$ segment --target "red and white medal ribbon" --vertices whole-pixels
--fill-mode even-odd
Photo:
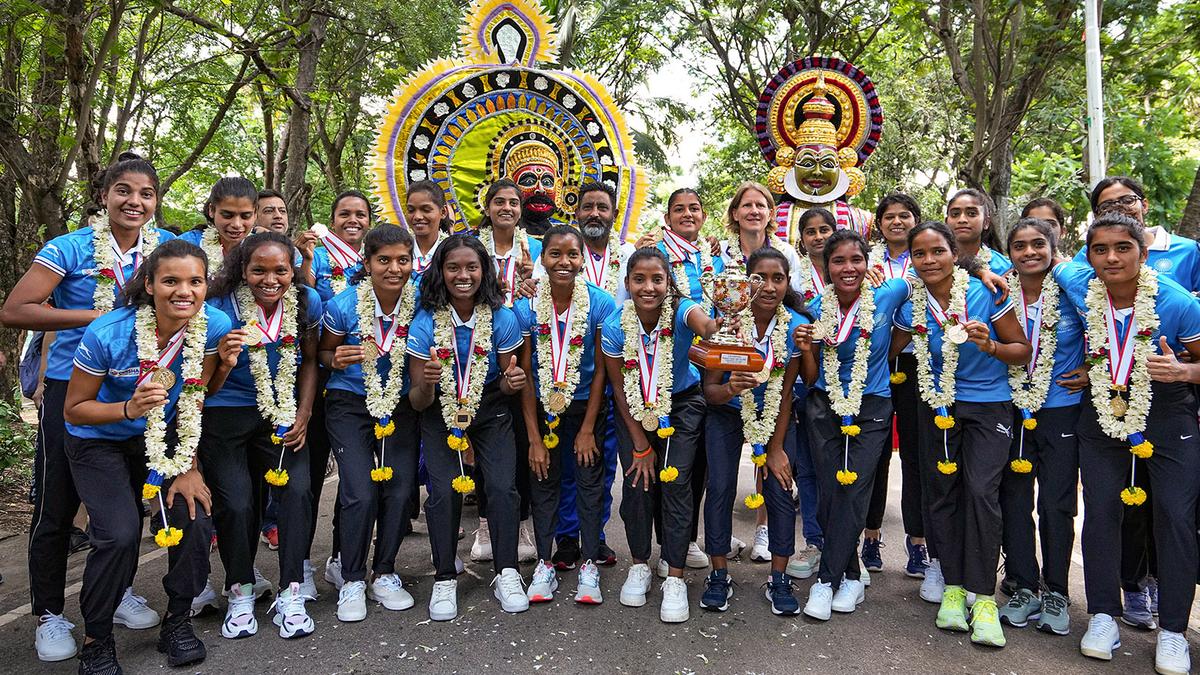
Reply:
[[[550,323],[551,333],[551,369],[553,381],[557,383],[566,381],[567,375],[569,344],[569,337],[568,333],[572,315],[574,308],[569,306],[562,321],[562,329],[559,328],[560,318],[555,316]]]
[[[755,334],[755,346],[757,351],[764,356],[765,363],[768,368],[772,368],[775,362],[772,342],[770,338],[777,323],[777,316],[772,318],[762,335]]]
[[[501,281],[505,290],[505,297],[504,304],[509,307],[513,304],[515,291],[516,272],[517,266],[514,260],[513,252],[511,250],[509,255],[502,257],[498,256],[494,256],[495,265],[497,270],[497,274]]]
[[[857,321],[858,310],[861,302],[861,296],[852,306],[849,311],[843,314],[840,309],[840,304],[838,310],[838,328],[835,336],[825,339],[826,343],[831,346],[836,346],[841,344],[847,340]]]
[[[455,343],[452,348],[454,352],[455,362],[456,386],[457,399],[461,401],[466,399],[469,390],[472,371],[471,364],[474,357],[475,341],[475,331],[472,327],[468,344],[466,357],[462,359],[457,348],[457,335],[454,336]],[[457,332],[457,326],[453,331]]]
[[[258,318],[258,327],[266,337],[269,342],[274,342],[278,340],[281,332],[284,303],[282,300],[276,303],[276,308],[270,317],[265,316],[262,307],[256,304],[256,311]]]
[[[1026,304],[1022,296],[1022,301],[1024,305],[1024,313],[1026,334],[1031,343],[1032,349],[1032,357],[1026,366],[1027,374],[1032,375],[1040,355],[1042,322],[1041,319],[1041,310],[1044,294],[1044,292],[1033,305]],[[1036,313],[1036,317],[1031,315],[1030,310],[1031,307],[1035,308]],[[1031,320],[1033,325],[1031,329],[1028,327]]]
[[[186,325],[169,339],[165,347],[161,350],[159,355],[155,362],[155,367],[148,369],[143,369],[136,380],[135,385],[139,385],[150,376],[153,371],[157,369],[169,369],[182,352],[185,334],[187,327]]]
[[[389,353],[397,334],[400,324],[394,313],[391,315],[377,316],[374,328],[375,343],[381,353],[385,354]],[[384,326],[384,320],[390,321],[390,325],[386,329]],[[377,307],[378,305],[378,299],[376,298]],[[396,304],[399,305],[399,299]]]
[[[1110,373],[1114,387],[1123,387],[1127,385],[1131,374],[1133,358],[1133,335],[1137,332],[1135,312],[1130,311],[1129,322],[1124,339],[1120,341],[1117,329],[1116,312],[1110,295],[1108,295],[1106,318],[1108,337],[1108,360]]]
[[[433,255],[441,241],[440,233],[438,238],[427,253],[422,254],[419,247],[419,243],[414,242],[413,272],[419,274],[423,272],[428,267],[432,260]]]
[[[587,280],[593,284],[602,288],[609,261],[609,249],[606,247],[602,256],[598,257],[590,248],[585,246],[587,255],[584,269]]]
[[[885,277],[889,279],[900,278],[904,278],[907,274],[910,264],[910,258],[907,253],[902,255],[900,261],[890,258],[889,254],[885,250],[884,257],[884,266]],[[896,274],[895,266],[899,261],[900,267],[900,271]]]
[[[658,374],[655,362],[659,339],[659,330],[655,329],[650,336],[643,331],[639,329],[638,342],[638,363],[640,371],[640,383],[642,390],[643,400],[648,407],[653,405],[657,402],[658,392]],[[652,339],[651,348],[647,349],[647,338]]]
[[[811,278],[813,287],[816,297],[820,298],[826,285],[826,284],[822,279],[816,267],[817,266],[811,266]]]
[[[668,250],[672,259],[671,262],[686,261],[692,260],[691,256],[699,253],[699,247],[695,244],[684,239],[669,229],[665,229],[663,240],[664,245]]]
[[[128,280],[137,272],[141,262],[140,247],[141,249],[141,239],[139,234],[139,239],[133,257],[133,269],[129,277],[125,276],[123,261],[124,253],[120,251],[114,239],[110,239],[110,245],[114,255],[112,269],[114,274],[114,278],[118,291],[118,295],[122,294]]]
[[[933,296],[931,292],[928,296],[928,308],[938,326],[944,328],[947,321],[952,317],[957,324],[965,324],[968,319],[966,316],[960,318],[956,315],[947,316],[945,312],[941,307],[938,301]]]
[[[334,233],[330,232],[328,236],[321,238],[329,255],[337,265],[344,270],[348,270],[359,263],[361,259],[359,252],[354,249]]]

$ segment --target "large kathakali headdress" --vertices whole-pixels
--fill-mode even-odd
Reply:
[[[820,205],[854,196],[865,187],[865,177],[860,168],[876,147],[881,137],[883,116],[873,82],[857,67],[838,58],[811,56],[786,65],[768,82],[759,98],[756,119],[756,134],[763,156],[772,167],[768,175],[768,187],[774,192],[804,203]]]
[[[408,184],[428,178],[443,189],[457,232],[476,226],[484,210],[483,198],[490,184],[505,176],[519,185],[528,218],[569,223],[578,200],[578,187],[592,181],[608,184],[618,193],[615,228],[622,238],[635,232],[647,180],[636,164],[626,122],[605,87],[590,74],[538,66],[557,59],[556,35],[549,18],[533,0],[474,0],[460,33],[460,45],[465,58],[436,60],[408,79],[389,107],[374,149],[374,190],[383,220],[404,226],[405,198]]]

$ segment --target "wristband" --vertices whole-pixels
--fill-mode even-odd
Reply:
[[[127,410],[129,401],[130,400],[126,400],[123,405],[123,417],[128,421],[133,421],[133,418],[129,417]]]
[[[634,459],[642,459],[648,457],[653,451],[652,446],[648,446],[645,450],[640,452],[634,451],[632,455]]]

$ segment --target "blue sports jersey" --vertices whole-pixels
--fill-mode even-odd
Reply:
[[[1149,228],[1155,239],[1148,248],[1146,264],[1159,272],[1160,276],[1166,276],[1190,292],[1200,292],[1200,244],[1193,240],[1169,233],[1162,227]],[[1073,261],[1084,265],[1088,264],[1086,244],[1076,255]]]
[[[257,387],[250,369],[248,349],[243,349],[239,355],[236,366],[229,372],[223,385],[217,394],[207,398],[206,405],[213,407],[257,406]],[[316,291],[306,286],[298,286],[298,293],[303,296],[307,304],[303,313],[297,317],[297,328],[300,333],[319,325],[322,314],[322,304]],[[232,329],[242,328],[245,324],[247,317],[241,317],[234,293],[223,297],[207,299],[208,305],[220,310],[228,316],[231,322]],[[269,368],[273,376],[277,373],[280,359],[278,351],[279,342],[268,342],[261,329],[255,328],[265,341]],[[297,361],[302,356],[297,349]],[[301,336],[297,334],[296,339],[300,340]]]
[[[690,289],[689,297],[693,302],[702,303],[704,298],[699,278],[704,272],[700,267],[701,257],[699,253],[693,253],[682,260],[683,267],[689,281]],[[724,262],[721,256],[712,256],[712,273],[716,274],[724,271]],[[673,267],[678,262],[662,240],[657,244],[657,248],[667,256]],[[699,246],[708,246],[707,241],[701,240]],[[681,293],[685,289],[680,288]]]
[[[74,366],[89,374],[104,378],[96,397],[97,401],[104,403],[124,402],[130,399],[135,391],[140,369],[136,339],[136,308],[124,307],[105,314],[88,326],[78,346],[73,360]],[[147,420],[143,417],[101,425],[76,426],[68,422],[65,427],[69,433],[79,438],[122,440],[144,434]],[[220,340],[230,329],[230,319],[221,311],[210,306],[206,308],[207,324],[206,354],[215,354]],[[176,381],[168,393],[164,419],[168,423],[174,419],[176,406],[183,387],[182,365],[183,357],[181,353],[170,366],[176,377]]]
[[[892,324],[896,310],[908,300],[910,291],[909,283],[903,279],[890,279],[874,291],[875,309],[873,315],[873,325],[868,356],[867,379],[863,394],[890,398],[890,390],[888,357],[890,348]],[[857,324],[851,331],[849,337],[837,347],[839,362],[839,377],[843,387],[843,393],[848,393],[855,349],[862,332]],[[822,341],[816,355],[819,375],[813,387],[828,392],[824,369],[823,349],[831,348]],[[808,307],[819,320],[822,311],[821,302],[815,299]]]
[[[53,239],[45,244],[33,261],[47,268],[62,278],[49,297],[57,309],[80,310],[93,309],[97,271],[94,256],[92,227],[85,227]],[[87,327],[82,327],[58,329],[48,354],[45,378],[64,381],[69,380],[76,348]],[[124,276],[123,282],[131,278],[142,261],[139,239],[122,269]],[[159,243],[174,239],[176,235],[158,228]],[[116,303],[122,302],[119,296]]]
[[[312,270],[316,283],[314,287],[320,296],[322,302],[328,302],[335,295],[332,283],[334,263],[325,247],[321,246],[314,249]],[[348,289],[351,280],[362,268],[361,261],[343,270]]]
[[[586,330],[583,340],[583,350],[579,365],[579,381],[573,396],[577,401],[588,397],[596,366],[595,339],[603,324],[616,309],[615,301],[602,289],[587,282],[589,304]],[[538,322],[530,298],[521,298],[515,303],[513,310],[517,317],[523,336],[531,337],[532,345],[531,353],[535,396],[540,393],[537,341],[543,338],[548,345],[551,339],[550,334],[540,337]],[[558,321],[559,329],[565,334],[569,328],[563,321]],[[581,276],[576,283],[585,283]]]
[[[1184,349],[1182,343],[1200,340],[1200,302],[1183,287],[1165,275],[1159,275],[1156,305],[1159,321],[1159,327],[1152,337],[1156,354],[1160,352],[1159,337],[1165,335],[1172,350],[1178,352]],[[1086,300],[1088,285],[1095,274],[1091,266],[1071,262],[1058,264],[1052,271],[1056,280],[1064,290],[1061,313],[1073,309],[1079,317],[1086,333]],[[1117,331],[1122,331],[1128,319],[1123,319]]]
[[[351,346],[361,344],[357,307],[357,288],[348,288],[327,303],[321,324],[323,329],[334,334],[345,336],[343,344]],[[326,387],[332,389],[338,389],[365,396],[361,364],[352,364],[341,370],[330,369],[331,375]],[[406,359],[403,350],[394,347],[386,354],[380,353],[376,366],[383,382],[387,383],[393,360]],[[401,393],[406,396],[411,383],[409,372],[405,369],[401,383]],[[390,330],[392,322],[382,315],[376,305],[375,317],[380,320],[383,330]],[[419,307],[420,297],[418,292],[414,299],[414,304]],[[401,337],[404,327],[399,327],[397,337]],[[407,334],[411,335],[411,324]]]
[[[991,271],[995,274],[1002,276],[1012,269],[1012,264],[1010,259],[998,251],[981,245],[981,251],[985,249],[991,252],[989,267]]]
[[[498,357],[504,354],[504,368],[507,369],[509,358],[522,343],[521,332],[516,316],[511,309],[503,307],[492,312],[492,345],[478,345],[489,349],[487,374],[484,383],[489,384],[499,377],[501,370],[498,364]],[[420,308],[413,319],[407,346],[408,354],[427,361],[430,357],[430,349],[445,346],[435,344],[433,312]],[[470,357],[470,343],[474,328],[474,316],[464,324],[451,307],[450,316],[454,324],[455,340],[455,348],[459,363],[467,363]],[[449,367],[454,367],[453,359]]]
[[[693,311],[702,312],[699,305],[689,299],[682,299],[678,302],[674,322],[672,358],[673,393],[678,393],[699,384],[699,370],[688,360],[688,352],[696,335],[687,324],[687,317]],[[605,355],[622,360],[626,337],[621,324],[622,308],[617,308],[602,325],[602,349]]]
[[[1059,295],[1058,310],[1059,318],[1055,330],[1057,341],[1050,385],[1043,408],[1055,408],[1078,404],[1081,400],[1081,392],[1073,392],[1056,383],[1065,374],[1081,365],[1084,358],[1084,327],[1080,316],[1076,313],[1065,292],[1060,290]],[[1026,336],[1029,337],[1036,322],[1040,320],[1042,308],[1040,303],[1026,308],[1027,316],[1025,330]],[[1023,302],[1019,286],[1009,289],[1017,302]]]
[[[1011,391],[1008,380],[1008,366],[1001,361],[980,351],[973,342],[968,341],[958,346],[959,360],[956,376],[956,400],[976,403],[1011,401]],[[971,277],[967,291],[966,308],[967,317],[963,320],[977,320],[987,324],[992,338],[997,337],[992,323],[1007,313],[1013,311],[1012,301],[1008,300],[998,307],[995,302],[1000,296],[991,292],[976,277]],[[942,330],[935,320],[930,307],[926,309],[929,348],[935,384],[940,377],[942,365]],[[903,303],[895,317],[896,326],[911,333],[912,327],[912,302]]]
[[[790,360],[797,358],[802,354],[796,350],[794,342],[791,338],[797,326],[810,323],[808,318],[789,308],[788,307],[789,321],[787,328],[787,352],[782,359],[785,369]],[[770,338],[774,336],[776,330],[781,330],[780,326],[771,326],[769,331],[763,340],[754,342],[755,349],[765,357],[769,346]],[[763,406],[767,384],[763,383],[753,389],[754,398],[758,406]],[[741,398],[739,394],[733,397],[726,405],[737,410],[741,410]],[[724,372],[721,379],[722,383],[729,381],[730,372]],[[753,329],[745,329],[751,334]]]

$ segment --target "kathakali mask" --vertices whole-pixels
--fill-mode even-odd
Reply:
[[[626,122],[604,86],[588,74],[538,66],[557,58],[556,37],[548,16],[533,0],[474,0],[460,34],[460,46],[466,58],[434,61],[409,79],[390,105],[375,146],[373,174],[382,219],[404,226],[405,194],[410,183],[431,179],[443,189],[457,232],[476,227],[484,211],[483,198],[490,184],[501,177],[512,178],[520,187],[526,220],[570,223],[582,184],[594,181],[612,186],[618,194],[615,229],[623,239],[634,233],[646,189],[646,178],[636,163]]]

